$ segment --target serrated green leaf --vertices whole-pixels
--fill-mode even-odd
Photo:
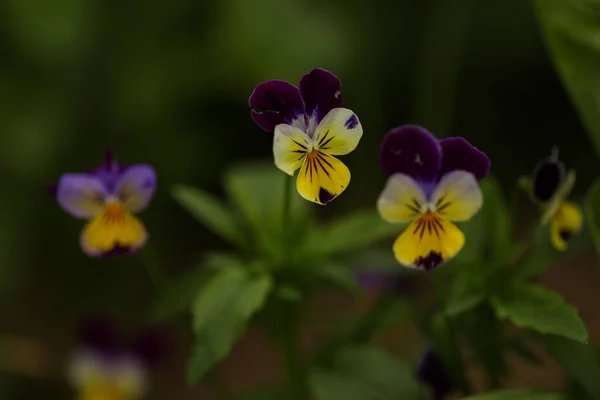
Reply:
[[[276,168],[272,163],[248,163],[237,165],[226,173],[224,184],[231,201],[241,212],[251,227],[256,236],[257,244],[262,252],[279,261],[290,258],[290,254],[285,254],[284,241],[297,244],[303,242],[306,229],[312,222],[310,211],[310,203],[305,200],[296,192],[294,179]],[[284,191],[288,191],[290,196],[289,221],[283,221],[284,201]],[[290,250],[296,250],[300,246],[296,245]]]
[[[160,293],[159,297],[150,313],[150,320],[156,322],[163,321],[176,315],[188,310],[202,286],[212,275],[218,268],[227,267],[235,267],[240,265],[240,261],[233,255],[227,254],[213,253],[207,255],[199,265],[183,272],[169,282],[164,292]]]
[[[523,283],[517,283],[492,298],[492,303],[499,318],[506,318],[512,321],[515,325],[525,328],[530,328],[539,332],[559,335],[585,343],[588,337],[585,325],[579,317],[575,308],[565,302],[557,293],[538,285]]]
[[[370,347],[354,347],[339,350],[331,368],[317,367],[310,371],[309,378],[309,385],[317,400],[366,400],[418,399],[421,393],[420,388],[409,365],[398,360],[379,349]]]
[[[594,398],[600,399],[600,360],[594,347],[590,345],[584,344],[558,336],[552,335],[537,335],[536,337],[544,346],[550,355],[558,361],[563,367],[568,375],[577,382]]]
[[[368,246],[380,240],[388,238],[401,233],[402,227],[383,221],[376,210],[362,210],[333,220],[328,225],[319,227],[307,239],[306,250],[309,254],[324,257],[346,253],[359,250]]]
[[[261,309],[272,287],[272,278],[268,275],[252,275],[242,268],[228,268],[219,270],[204,286],[203,290],[197,296],[192,307],[193,321],[193,326],[196,336],[195,345],[188,366],[188,382],[193,383],[203,377],[215,363],[227,356],[234,344],[243,333],[249,319],[256,312]]]
[[[245,240],[240,227],[237,223],[233,215],[223,202],[208,193],[196,188],[184,185],[175,185],[171,192],[174,199],[188,212],[197,220],[214,233],[235,245],[240,246],[245,246]]]
[[[596,2],[587,0],[537,0],[538,15],[540,26],[556,68],[571,96],[587,130],[598,156],[600,156],[600,114],[598,110],[598,99],[600,95],[600,71],[598,67],[600,60],[600,43],[597,39],[600,34],[600,20],[598,16],[600,8]]]
[[[535,391],[526,389],[510,389],[508,390],[501,390],[499,391],[471,396],[465,398],[462,400],[564,400],[562,393],[552,392]]]

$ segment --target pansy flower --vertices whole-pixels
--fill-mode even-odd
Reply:
[[[159,357],[164,357],[165,337],[163,333],[156,330],[148,330],[131,343],[127,343],[111,320],[102,318],[89,321],[84,325],[76,348],[68,362],[68,378],[71,385],[76,392],[78,400],[132,400],[141,399],[147,393],[149,384],[149,375]]]
[[[474,147],[463,138],[457,137],[438,140],[424,128],[412,125],[407,125],[391,130],[383,139],[380,151],[380,163],[382,169],[389,177],[385,187],[378,200],[377,207],[382,218],[390,223],[410,224],[394,243],[393,249],[397,260],[404,266],[422,270],[431,270],[455,256],[463,247],[465,240],[463,233],[454,223],[469,220],[482,206],[483,196],[478,184],[489,172],[490,162],[486,155]]]
[[[144,164],[125,166],[118,164],[109,151],[103,165],[88,173],[68,173],[61,176],[53,191],[60,206],[73,217],[89,221],[83,230],[80,239],[80,245],[84,252],[91,256],[100,256],[115,255],[132,252],[144,246],[148,237],[145,227],[132,213],[141,211],[148,205],[155,191],[156,185],[156,174],[151,166]]]
[[[363,133],[362,127],[357,116],[350,110],[342,107],[341,83],[335,75],[323,69],[313,69],[302,77],[298,87],[286,81],[278,80],[269,80],[258,85],[250,97],[251,116],[257,125],[268,132],[274,132],[273,151],[276,167],[291,176],[298,170],[296,185],[301,196],[308,200],[322,205],[326,204],[343,192],[350,182],[350,171],[336,156],[348,154],[356,148]]]
[[[582,213],[579,207],[575,204],[566,200],[570,194],[575,182],[575,172],[570,170],[567,175],[564,164],[559,160],[558,150],[554,149],[551,155],[538,163],[535,169],[531,183],[531,192],[536,202],[543,208],[542,224],[550,223],[550,235],[553,246],[560,251],[564,251],[570,238],[581,229],[583,221]]]

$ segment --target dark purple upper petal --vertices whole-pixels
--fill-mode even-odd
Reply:
[[[305,104],[306,114],[310,117],[315,117],[318,124],[330,110],[342,106],[343,100],[341,91],[342,87],[340,80],[332,73],[323,69],[315,68],[301,78],[300,83],[300,91]]]
[[[441,164],[441,148],[436,138],[428,131],[420,126],[412,125],[404,125],[388,132],[382,141],[380,149],[380,164],[381,168],[385,174],[390,175],[397,173],[407,174],[416,180],[424,182],[432,182],[436,180]]]
[[[535,198],[543,202],[550,200],[557,192],[563,182],[565,175],[565,166],[558,158],[558,154],[553,154],[540,162],[539,162],[534,171],[532,179],[532,187]]]
[[[438,354],[433,350],[431,349],[426,351],[417,370],[417,378],[423,383],[429,386],[432,390],[434,400],[444,400],[454,389],[454,385],[451,377],[448,371],[443,364]]]
[[[273,132],[276,125],[283,123],[291,124],[296,119],[304,116],[305,107],[299,89],[287,81],[277,80],[269,80],[258,85],[254,90],[249,99],[249,106],[252,108],[251,115],[256,124],[266,131]]]
[[[126,171],[128,167],[117,162],[112,151],[107,151],[105,156],[105,160],[103,164],[90,172],[90,175],[92,175],[103,182],[105,186],[107,191],[111,194],[115,194],[116,187],[119,180],[122,174]]]
[[[478,181],[482,179],[489,173],[490,167],[490,161],[486,154],[480,151],[463,138],[459,137],[452,137],[443,139],[439,141],[442,151],[442,165],[438,175],[440,179],[446,173],[457,170],[463,170],[472,173]]]
[[[112,356],[122,351],[123,347],[122,339],[116,323],[112,319],[102,316],[97,316],[87,319],[82,325],[78,339],[81,345],[86,348],[107,356]]]

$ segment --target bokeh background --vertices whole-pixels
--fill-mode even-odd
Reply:
[[[150,208],[142,216],[151,234],[151,250],[172,276],[194,264],[205,250],[224,248],[225,244],[191,219],[169,196],[171,185],[186,182],[222,196],[221,178],[225,169],[239,161],[271,158],[272,135],[256,127],[250,119],[247,100],[255,85],[267,79],[285,79],[294,83],[314,66],[331,70],[342,79],[345,104],[359,115],[365,131],[358,149],[344,158],[354,179],[345,194],[318,212],[325,218],[373,205],[384,183],[377,159],[379,142],[387,130],[405,123],[423,124],[438,136],[462,135],[492,158],[493,172],[506,189],[513,187],[518,176],[529,173],[537,161],[558,144],[563,160],[579,174],[574,196],[581,195],[598,172],[598,162],[568,97],[554,71],[538,29],[533,6],[529,1],[478,2],[474,0],[329,0],[149,0],[145,1],[99,0],[4,0],[0,4],[0,169],[3,205],[0,209],[0,387],[9,399],[64,399],[72,397],[61,370],[82,317],[98,313],[114,315],[128,330],[140,327],[156,293],[139,257],[110,261],[88,259],[78,248],[78,236],[83,224],[63,213],[44,188],[65,172],[85,171],[101,163],[106,149],[113,149],[122,163],[149,162],[158,172],[159,190]],[[239,389],[255,387],[278,377],[278,367],[267,340],[258,332],[251,331],[218,370],[230,386]],[[592,338],[598,338],[591,304],[598,304],[594,253],[584,249],[550,270],[543,279],[584,310]],[[169,365],[156,377],[153,399],[213,398],[207,382],[195,388],[185,387],[183,370],[188,341],[185,321],[172,324],[177,340]],[[511,385],[560,386],[557,369],[552,364],[535,372],[529,371]],[[393,350],[408,347],[419,341],[410,327],[399,327],[384,340]],[[351,302],[341,295],[325,293],[318,309],[337,309]]]

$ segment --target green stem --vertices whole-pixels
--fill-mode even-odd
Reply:
[[[357,344],[364,344],[369,342],[379,329],[383,320],[396,299],[393,295],[380,295],[375,304],[369,312],[360,322],[354,331],[350,336],[350,341]]]
[[[284,260],[288,255],[290,235],[289,228],[293,225],[291,220],[290,222],[291,212],[291,200],[293,180],[290,176],[284,174],[283,197],[282,218],[281,222],[282,226],[282,237],[284,253]]]

